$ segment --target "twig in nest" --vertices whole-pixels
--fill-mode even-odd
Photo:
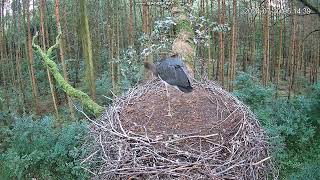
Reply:
[[[164,88],[159,81],[150,81],[143,85],[131,90],[125,95],[114,100],[114,103],[102,118],[102,125],[90,120],[95,127],[91,134],[95,141],[93,152],[101,152],[101,154],[89,154],[84,162],[92,164],[96,163],[100,166],[90,169],[98,179],[124,179],[130,177],[138,177],[142,179],[256,179],[265,179],[274,172],[273,168],[272,161],[266,161],[270,159],[269,146],[265,140],[266,136],[251,111],[242,103],[230,94],[212,83],[195,81],[196,88],[203,88],[208,89],[210,99],[216,99],[216,103],[210,101],[217,106],[216,111],[212,115],[220,114],[221,118],[219,122],[214,124],[214,128],[208,125],[209,134],[200,134],[200,129],[198,134],[170,134],[165,132],[154,137],[149,136],[146,132],[148,126],[143,124],[145,131],[141,133],[129,131],[123,126],[119,115],[121,110],[130,103],[136,103],[146,92],[155,91],[155,93]],[[155,116],[150,115],[149,120]]]

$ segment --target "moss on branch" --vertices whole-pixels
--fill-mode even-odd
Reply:
[[[172,45],[172,49],[173,53],[181,55],[186,63],[189,71],[190,71],[191,76],[194,76],[194,72],[193,74],[194,68],[194,58],[195,54],[196,46],[193,40],[194,38],[194,30],[189,18],[187,17],[186,13],[182,7],[180,5],[178,1],[175,1],[175,3],[171,10],[173,15],[176,19],[176,30],[177,36],[175,40]]]
[[[176,25],[177,29],[177,33],[180,33],[182,31],[186,31],[191,33],[193,37],[194,33],[194,31],[190,21],[186,19],[181,19],[183,20],[178,21]]]
[[[33,37],[32,44],[33,48],[40,54],[43,60],[44,65],[49,69],[50,73],[51,73],[58,84],[67,95],[80,101],[81,104],[88,110],[95,115],[98,116],[103,112],[104,108],[95,102],[85,93],[71,86],[63,77],[60,73],[57,64],[51,59],[50,58],[51,55],[53,50],[59,46],[61,34],[59,34],[56,38],[56,43],[52,46],[49,48],[47,52],[44,52],[39,45],[35,44],[35,38],[39,35],[37,34]]]

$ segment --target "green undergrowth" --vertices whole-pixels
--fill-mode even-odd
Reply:
[[[87,123],[79,122],[65,123],[56,128],[52,117],[44,117],[40,119],[35,119],[31,117],[25,117],[19,118],[9,114],[1,113],[0,120],[1,123],[0,138],[0,179],[30,179],[34,178],[39,179],[86,179],[90,176],[83,169],[80,164],[82,158],[86,152],[85,148],[81,147],[86,138],[85,138],[88,131]]]
[[[280,179],[320,179],[320,95],[320,82],[314,85],[309,85],[306,89],[306,95],[297,95],[289,100],[286,98],[275,98],[275,89],[272,84],[266,87],[264,87],[251,76],[247,74],[241,74],[235,82],[236,89],[234,93],[238,98],[248,105],[255,114],[268,134],[270,139],[269,140],[272,147],[272,152],[273,158],[280,173]]]

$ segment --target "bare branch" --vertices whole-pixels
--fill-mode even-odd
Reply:
[[[320,16],[320,11],[310,3],[306,0],[299,0],[300,2],[304,4],[304,5],[308,7],[312,10],[317,14],[318,14],[319,18]]]

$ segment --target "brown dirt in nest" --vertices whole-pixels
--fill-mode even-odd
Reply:
[[[157,90],[151,90],[139,97],[130,101],[123,109],[120,113],[120,118],[125,129],[141,135],[155,136],[164,135],[205,135],[217,133],[218,134],[223,134],[224,139],[236,132],[231,131],[239,124],[240,118],[237,118],[237,106],[233,99],[229,99],[219,94],[214,94],[204,87],[199,86],[195,86],[193,92],[189,93],[184,93],[172,87],[169,87],[172,117],[167,116],[168,112],[168,100],[166,93],[165,87],[162,83]],[[233,132],[232,134],[228,134],[228,132]]]

